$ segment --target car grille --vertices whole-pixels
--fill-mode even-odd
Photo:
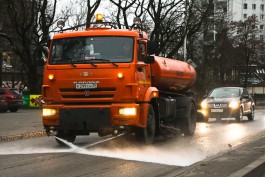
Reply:
[[[228,107],[228,104],[224,103],[213,103],[215,104],[210,104],[208,105],[210,109],[211,108],[224,108]]]

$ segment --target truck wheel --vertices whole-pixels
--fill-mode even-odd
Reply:
[[[70,132],[68,132],[66,133],[60,130],[59,129],[56,135],[56,137],[63,139],[71,143],[75,143],[74,142],[76,138],[76,135]],[[59,143],[57,144],[64,145],[65,145],[65,143],[56,138],[56,141]]]
[[[185,136],[192,136],[194,134],[196,127],[196,112],[195,105],[192,103],[190,103],[190,105],[187,115],[187,117],[185,118],[182,130]]]
[[[147,119],[147,123],[146,128],[137,128],[135,135],[137,139],[142,141],[146,143],[144,144],[152,144],[154,140],[155,136],[156,123],[155,118],[155,113],[152,105],[150,103],[149,105]]]

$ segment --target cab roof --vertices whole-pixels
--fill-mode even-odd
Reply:
[[[53,37],[53,39],[69,38],[74,37],[94,36],[121,36],[136,37],[140,38],[140,34],[139,30],[120,29],[102,28],[91,28],[81,31],[69,31],[61,33],[55,34]],[[147,40],[148,38],[147,34],[144,32],[142,32],[143,36],[144,37],[142,38]]]

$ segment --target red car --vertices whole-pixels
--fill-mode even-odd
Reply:
[[[0,112],[7,112],[9,110],[11,112],[16,112],[19,108],[23,106],[22,96],[18,91],[17,89],[13,88],[0,88]]]

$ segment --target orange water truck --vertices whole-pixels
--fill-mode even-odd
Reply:
[[[76,136],[96,133],[100,136],[110,135],[125,131],[134,134],[137,139],[149,144],[153,142],[156,136],[159,136],[162,127],[170,127],[178,129],[183,135],[193,135],[196,127],[196,107],[194,99],[190,91],[196,80],[196,72],[191,63],[152,55],[152,50],[148,45],[148,37],[146,33],[137,28],[137,22],[132,29],[115,29],[98,26],[96,22],[93,27],[80,31],[62,31],[52,37],[47,63],[44,68],[42,92],[42,98],[44,102],[42,110],[42,115],[43,125],[48,135],[54,135],[70,142],[74,142]],[[97,20],[102,23],[102,18]]]

